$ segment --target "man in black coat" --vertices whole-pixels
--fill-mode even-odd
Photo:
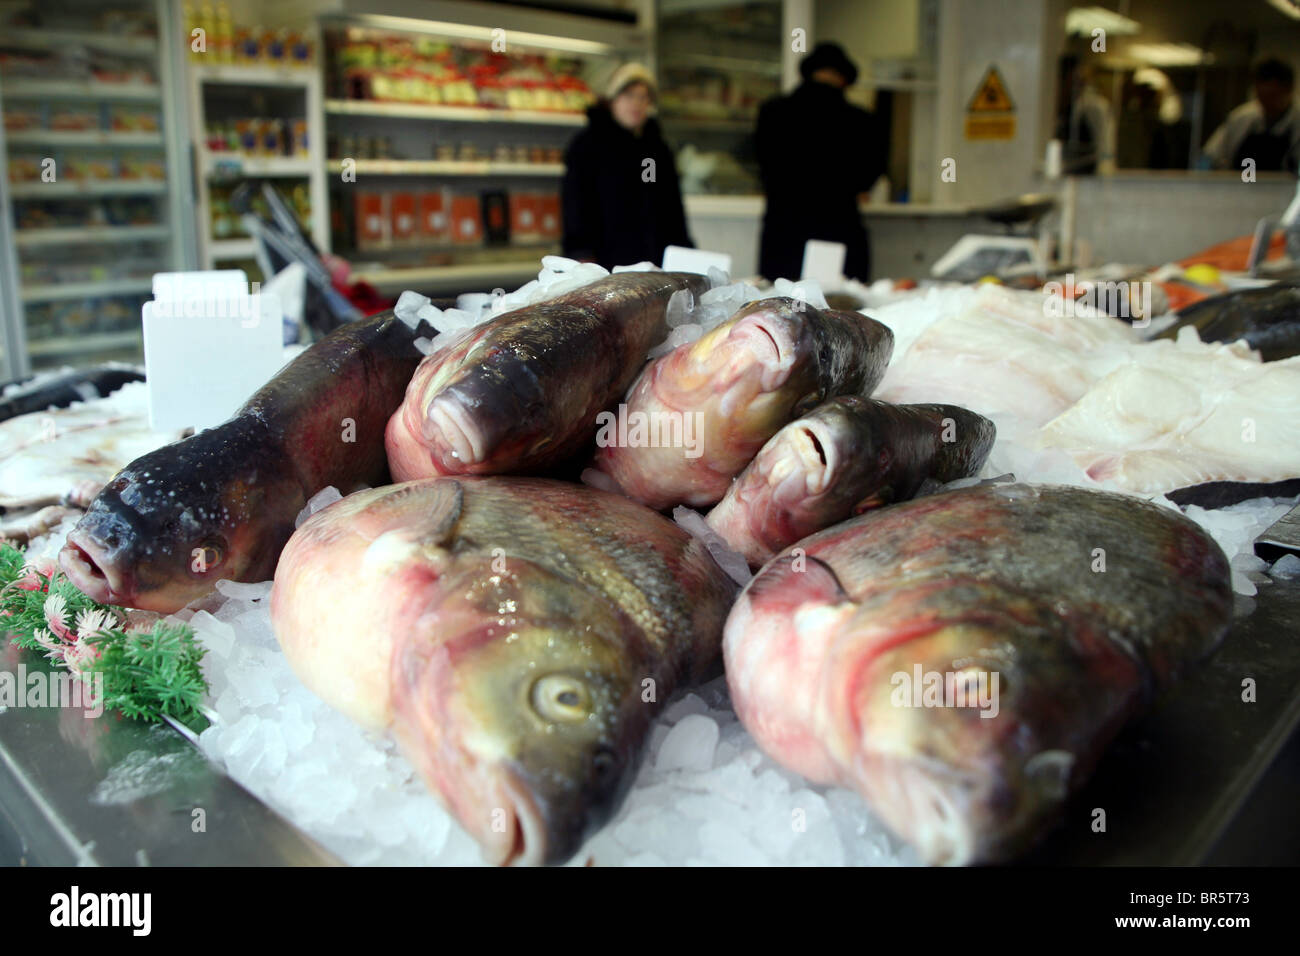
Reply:
[[[755,143],[766,199],[760,255],[760,272],[769,279],[800,277],[805,244],[811,238],[845,244],[844,275],[867,282],[870,271],[869,241],[858,206],[858,194],[868,191],[885,169],[886,143],[871,113],[847,102],[843,91],[857,79],[857,68],[837,44],[818,44],[799,66],[804,82],[789,94],[768,100],[759,111]]]
[[[649,111],[656,94],[653,78],[640,64],[626,64],[613,75],[604,100],[588,109],[589,125],[572,140],[566,154],[566,170],[562,186],[564,255],[580,260],[594,261],[607,268],[647,261],[660,264],[667,245],[693,246],[687,228],[674,156]]]

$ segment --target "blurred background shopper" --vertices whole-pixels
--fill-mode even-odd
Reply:
[[[1253,159],[1257,170],[1297,172],[1300,161],[1300,111],[1294,103],[1294,71],[1284,60],[1268,57],[1257,64],[1254,73],[1254,98],[1234,110],[1206,143],[1204,153],[1214,168],[1240,169],[1244,160]]]
[[[885,139],[871,113],[846,101],[844,90],[856,81],[858,69],[838,44],[821,43],[799,64],[803,83],[789,94],[773,98],[763,105],[757,119],[756,148],[766,200],[761,242],[760,271],[767,279],[799,278],[807,239],[841,242],[847,247],[844,275],[868,281],[870,268],[869,238],[858,207],[860,194],[867,192],[884,170],[887,156]]]
[[[564,255],[577,259],[596,262],[607,268],[649,260],[660,265],[666,245],[693,246],[688,232],[673,153],[661,134],[659,124],[650,114],[658,93],[653,77],[641,63],[627,63],[614,72],[603,99],[588,109],[588,126],[571,141],[566,154],[566,169],[562,187]]]

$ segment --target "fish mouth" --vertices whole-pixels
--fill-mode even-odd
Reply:
[[[840,461],[833,440],[817,422],[794,422],[786,428],[782,446],[766,475],[766,481],[771,490],[772,501],[790,506],[808,497],[822,494],[831,485]]]
[[[427,442],[444,447],[453,459],[463,465],[472,465],[480,463],[486,459],[486,442],[482,431],[467,414],[463,404],[445,395],[439,395],[429,405],[421,426],[422,434]]]
[[[506,866],[537,866],[548,862],[549,843],[545,824],[536,803],[525,786],[511,773],[507,772],[498,790],[499,798],[498,805],[505,811],[507,818],[504,833],[494,834],[493,849],[494,863]]]
[[[761,365],[760,386],[764,392],[774,391],[785,383],[794,367],[797,345],[786,324],[769,315],[758,314],[744,317],[732,330],[729,338],[745,345]]]
[[[77,535],[75,529],[59,553],[59,565],[72,584],[93,600],[100,604],[126,605],[133,597],[129,580],[108,558],[107,549],[89,537]]]
[[[820,423],[806,422],[797,425],[796,449],[804,468],[806,479],[806,491],[810,494],[818,494],[824,491],[830,484],[838,466],[838,457],[832,436],[826,434]]]

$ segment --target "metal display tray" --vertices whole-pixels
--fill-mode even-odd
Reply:
[[[1300,721],[1300,580],[1262,584],[1256,598],[1238,598],[1238,618],[1221,649],[1158,700],[1150,713],[1122,733],[1102,759],[1089,783],[1070,802],[1059,826],[1021,862],[1033,864],[1184,865],[1202,862]],[[0,864],[198,865],[328,865],[340,861],[231,780],[180,733],[167,725],[148,725],[110,715],[88,719],[79,708],[10,708],[0,716]],[[49,668],[38,655],[6,645],[0,652],[0,670]],[[1255,702],[1243,701],[1243,680],[1255,680]],[[1105,832],[1094,831],[1095,809],[1106,810]],[[1294,817],[1277,825],[1297,827]]]

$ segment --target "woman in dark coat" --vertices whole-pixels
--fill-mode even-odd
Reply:
[[[666,245],[693,246],[687,228],[673,152],[663,138],[657,121],[648,115],[657,93],[652,76],[640,64],[627,64],[614,73],[605,99],[588,109],[589,125],[572,140],[566,153],[566,170],[562,186],[564,255],[584,261],[595,261],[606,268],[646,261],[661,264]]]

